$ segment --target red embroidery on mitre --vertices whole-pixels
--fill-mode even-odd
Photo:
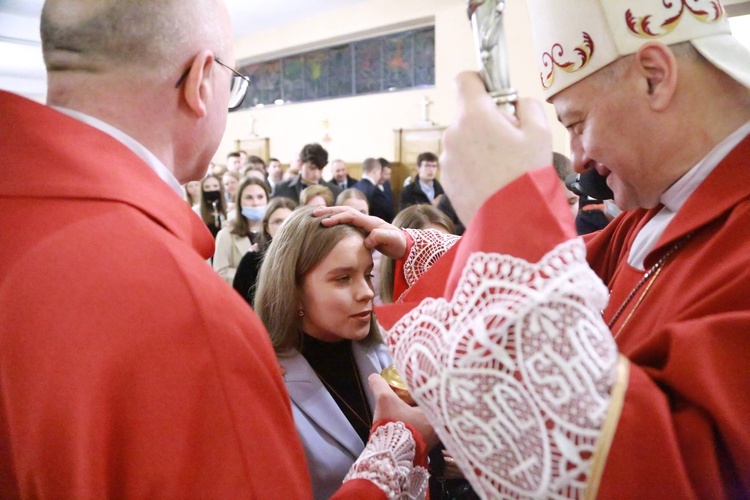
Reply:
[[[663,11],[668,17],[655,28],[651,25],[654,13],[636,17],[629,8],[625,14],[625,21],[630,32],[638,37],[647,38],[656,38],[664,36],[670,33],[678,26],[686,11],[699,21],[705,23],[713,23],[723,19],[725,14],[724,9],[719,1],[713,0],[680,0],[678,5],[669,0],[662,0]],[[675,7],[680,9],[674,14],[669,12]],[[692,7],[687,2],[691,1],[696,6]]]
[[[583,43],[577,46],[573,51],[577,56],[579,60],[563,60],[564,50],[560,43],[555,43],[549,52],[542,53],[542,63],[544,70],[540,75],[543,88],[547,90],[554,84],[555,68],[559,68],[568,73],[574,73],[584,68],[591,59],[594,53],[594,41],[587,32],[582,32]]]

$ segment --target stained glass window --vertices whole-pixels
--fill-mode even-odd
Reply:
[[[283,58],[241,65],[239,70],[250,77],[252,82],[241,108],[272,104],[278,102],[290,103],[373,93],[394,91],[435,85],[435,54],[434,27],[426,27],[353,42],[308,52],[290,55]]]

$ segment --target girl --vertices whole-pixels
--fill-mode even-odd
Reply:
[[[255,299],[256,311],[268,330],[281,367],[291,400],[296,427],[306,454],[316,498],[328,498],[340,485],[349,468],[364,448],[372,422],[374,403],[367,381],[368,375],[380,372],[392,363],[382,342],[372,312],[374,294],[370,278],[373,266],[370,251],[363,246],[363,234],[352,226],[342,225],[326,228],[313,216],[311,208],[301,207],[288,218],[270,245],[261,268],[259,284]]]
[[[227,219],[227,211],[221,183],[218,177],[212,174],[209,174],[201,180],[201,193],[199,206],[193,208],[201,217],[204,222],[215,238],[220,230],[224,227]]]
[[[230,227],[223,229],[217,234],[215,252],[213,260],[213,267],[228,284],[232,285],[240,260],[249,251],[259,251],[258,242],[262,228],[262,223],[269,195],[268,189],[263,181],[255,178],[246,178],[238,189],[235,210],[235,216]]]
[[[272,239],[277,233],[283,223],[297,206],[296,202],[288,198],[282,197],[272,198],[267,207],[263,220],[262,231],[258,242],[259,252],[247,252],[242,258],[238,266],[233,283],[233,287],[252,306],[254,302],[256,287],[260,266],[264,255]]]

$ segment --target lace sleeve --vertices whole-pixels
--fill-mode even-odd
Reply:
[[[408,499],[424,499],[427,491],[428,474],[425,468],[420,466],[414,466],[416,447],[415,441],[411,433],[402,422],[389,422],[378,427],[373,431],[363,452],[352,466],[344,479],[344,483],[354,479],[366,479],[373,483],[385,493],[387,498]]]
[[[452,300],[427,299],[398,322],[386,335],[398,368],[419,406],[424,409],[441,439],[477,492],[484,497],[523,497],[550,498],[582,496],[587,486],[595,451],[608,410],[618,362],[617,348],[600,314],[607,302],[607,290],[586,263],[584,244],[578,238],[558,246],[536,265],[505,255],[477,253],[470,256]]]
[[[403,229],[410,235],[414,242],[411,250],[404,264],[404,276],[410,288],[432,265],[461,238],[458,236],[442,233],[434,229],[421,230],[407,229]]]

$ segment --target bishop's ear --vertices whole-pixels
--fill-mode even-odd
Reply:
[[[194,57],[183,87],[184,97],[189,108],[195,113],[198,118],[202,118],[206,116],[208,107],[207,102],[210,97],[212,87],[210,80],[212,73],[216,67],[215,60],[212,52],[208,50],[203,50]]]
[[[661,111],[667,108],[673,98],[676,88],[678,67],[677,60],[669,47],[663,44],[655,42],[650,42],[640,47],[635,56],[636,67],[644,82],[643,88],[650,106],[656,111]]]

